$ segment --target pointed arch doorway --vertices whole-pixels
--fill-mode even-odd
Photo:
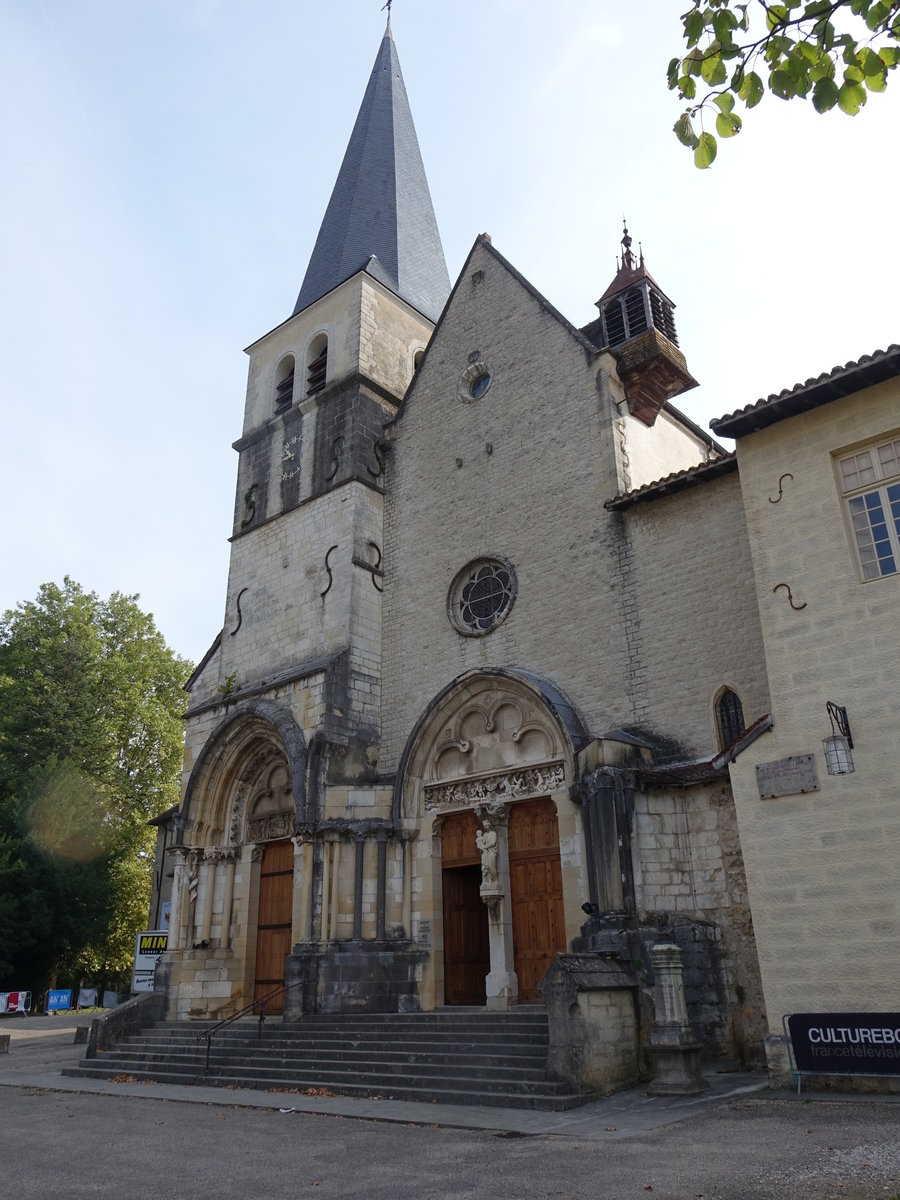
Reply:
[[[397,795],[397,816],[429,824],[434,846],[434,869],[411,879],[412,895],[419,895],[425,940],[430,936],[430,913],[434,913],[439,956],[425,969],[422,998],[434,1004],[482,1004],[499,1011],[519,1002],[540,1002],[540,983],[556,954],[565,951],[582,924],[576,901],[587,893],[586,869],[577,849],[582,834],[580,812],[569,794],[574,764],[573,741],[582,739],[571,710],[548,684],[507,672],[465,674],[435,699],[408,742]],[[474,844],[477,831],[485,833],[481,850]]]

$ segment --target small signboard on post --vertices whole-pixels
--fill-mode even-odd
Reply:
[[[783,1020],[790,1047],[799,1092],[803,1075],[900,1076],[900,1013],[831,1013],[827,1014],[789,1014]]]
[[[136,946],[131,989],[132,993],[149,992],[153,990],[156,965],[160,956],[167,948],[168,930],[138,932],[136,939]]]

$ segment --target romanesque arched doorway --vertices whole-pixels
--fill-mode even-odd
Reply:
[[[173,889],[173,920],[170,932],[172,998],[178,1015],[199,1016],[225,1015],[279,988],[285,982],[285,963],[294,940],[294,831],[303,806],[306,754],[302,736],[290,718],[272,704],[258,704],[234,715],[212,735],[197,761],[186,792]],[[280,1011],[284,998],[279,994],[267,1002],[267,1012]]]

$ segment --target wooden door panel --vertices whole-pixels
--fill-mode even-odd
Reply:
[[[482,861],[475,840],[476,834],[482,827],[474,810],[450,815],[444,821],[441,832],[441,858],[443,867],[474,864]]]
[[[558,841],[558,828],[555,807],[551,800],[538,800],[516,805],[511,809],[509,828],[511,898],[515,964],[521,1001],[540,1000],[539,983],[556,953],[566,951],[561,869]]]
[[[291,949],[294,853],[292,841],[287,840],[266,844],[260,868],[256,965],[254,999],[260,999],[275,988],[284,983],[286,958]],[[281,1012],[283,1007],[283,992],[266,1002],[267,1012]]]
[[[446,868],[442,871],[445,1001],[449,1005],[480,1005],[486,1002],[486,976],[490,969],[489,941],[487,911],[480,897],[481,869],[476,865]]]

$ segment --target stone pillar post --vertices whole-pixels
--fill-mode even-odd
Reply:
[[[490,971],[486,978],[486,1005],[489,1010],[505,1011],[518,1000],[518,983],[514,968],[514,951],[510,891],[508,841],[508,812],[503,803],[477,806],[476,810],[484,830],[475,837],[482,856],[482,879],[480,894],[488,909],[490,960]]]
[[[651,948],[650,954],[655,978],[654,999],[656,1013],[651,1032],[651,1050],[655,1075],[648,1092],[653,1095],[689,1095],[705,1090],[709,1085],[700,1075],[700,1057],[701,1045],[689,1023],[684,991],[681,951],[675,944],[657,944]]]

